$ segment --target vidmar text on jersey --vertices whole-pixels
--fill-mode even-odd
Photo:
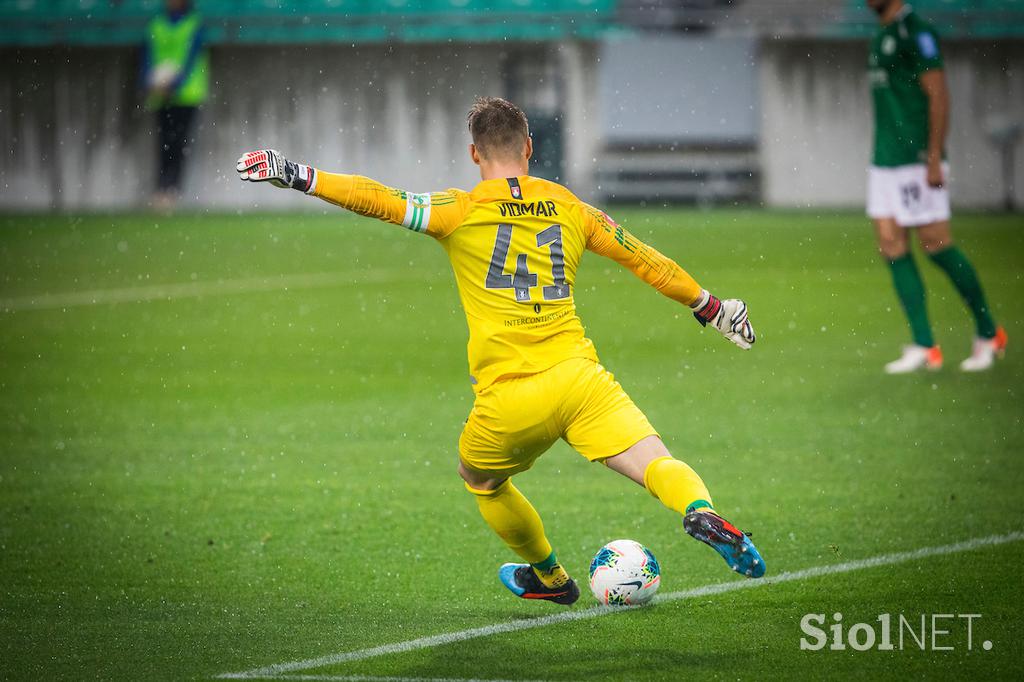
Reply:
[[[515,217],[526,215],[532,215],[542,217],[556,216],[558,215],[554,201],[538,201],[536,202],[502,202],[499,206],[502,218],[510,216]]]

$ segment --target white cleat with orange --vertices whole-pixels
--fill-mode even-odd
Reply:
[[[977,372],[989,370],[994,364],[997,357],[1001,358],[1005,355],[1005,351],[1008,339],[1006,332],[1002,327],[997,327],[995,338],[988,339],[976,337],[973,342],[971,355],[960,363],[960,369],[965,372]]]
[[[943,367],[943,357],[939,346],[927,347],[916,345],[905,345],[901,357],[885,365],[885,373],[890,374],[906,374],[921,370],[937,371]]]

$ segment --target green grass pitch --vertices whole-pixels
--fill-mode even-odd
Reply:
[[[486,528],[455,472],[457,436],[472,403],[465,358],[465,324],[444,252],[428,238],[332,210],[323,214],[36,217],[0,217],[0,679],[214,679],[217,675],[559,613],[562,607],[513,600],[497,582],[496,568],[513,557]],[[992,374],[964,376],[955,367],[968,350],[973,326],[951,285],[922,258],[932,317],[948,363],[940,373],[888,378],[880,369],[909,337],[886,271],[877,259],[869,226],[861,215],[634,209],[613,212],[632,231],[673,257],[718,295],[745,297],[759,338],[753,351],[741,352],[616,265],[589,253],[581,266],[576,294],[580,314],[602,357],[678,456],[702,472],[722,513],[753,533],[772,575],[1024,530],[1022,408],[1024,289],[1020,217],[958,215],[955,232],[979,270],[997,317],[1010,331],[1010,353]],[[329,677],[569,680],[761,679],[954,677],[1021,679],[1023,542],[1015,542],[892,565],[656,604],[652,607],[292,672]],[[650,546],[663,566],[663,594],[737,580],[714,553],[683,535],[680,520],[638,487],[558,444],[516,483],[535,502],[565,565],[584,582],[590,557],[605,541],[627,536]],[[979,614],[970,652],[959,624],[937,642],[954,651],[800,651],[802,615],[837,612],[847,626],[888,614]],[[65,294],[100,290],[92,304]],[[594,604],[586,590],[578,609]]]

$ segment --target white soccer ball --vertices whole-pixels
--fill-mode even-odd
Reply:
[[[660,583],[660,567],[654,555],[644,546],[633,540],[623,539],[610,542],[599,550],[592,561],[589,572],[591,590],[599,602],[606,605],[637,605],[647,603],[658,590]]]

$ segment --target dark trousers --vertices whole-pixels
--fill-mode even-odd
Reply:
[[[157,186],[160,191],[180,191],[183,162],[197,110],[197,107],[169,106],[157,111],[158,129],[158,169]]]

